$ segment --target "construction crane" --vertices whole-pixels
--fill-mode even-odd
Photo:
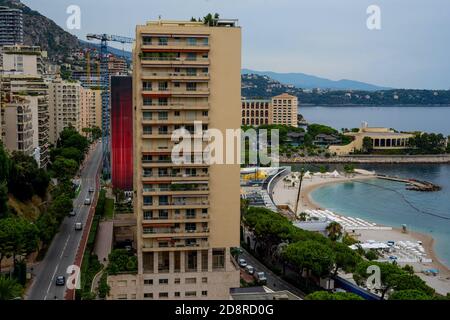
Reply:
[[[109,64],[108,47],[108,42],[116,42],[124,44],[130,44],[134,42],[134,39],[120,36],[104,34],[87,34],[87,40],[97,40],[101,41],[100,52],[100,64],[101,76],[100,85],[102,92],[102,131],[103,175],[106,179],[110,178],[111,171],[110,160],[110,105],[109,92],[110,84],[108,62]]]

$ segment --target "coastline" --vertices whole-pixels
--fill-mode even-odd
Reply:
[[[291,163],[295,164],[302,163],[337,163],[335,164],[350,163],[383,164],[406,164],[410,163],[419,164],[450,164],[450,155],[374,155],[368,156],[366,155],[353,155],[349,156],[337,156],[328,158],[320,157],[288,157],[280,156],[280,163]]]
[[[440,293],[445,295],[447,291],[450,292],[450,268],[440,261],[434,249],[435,240],[432,236],[427,234],[409,230],[404,234],[400,228],[392,227],[392,230],[385,230],[381,231],[375,230],[358,230],[356,239],[363,241],[372,240],[384,242],[389,240],[400,241],[404,241],[408,240],[414,242],[421,241],[424,248],[428,256],[432,259],[432,263],[408,263],[414,267],[416,274],[433,287]],[[327,185],[358,180],[375,179],[373,175],[362,175],[350,178],[344,178],[327,179],[319,178],[319,181],[308,181],[302,186],[302,190],[300,198],[298,212],[301,212],[308,209],[317,210],[326,209],[321,206],[312,199],[311,194],[314,190]],[[439,269],[439,275],[435,277],[431,277],[424,274],[421,271],[427,269]],[[279,189],[274,196],[279,201],[283,198],[285,201],[290,195],[286,193],[292,190],[285,190],[283,196]],[[345,213],[340,212],[335,213],[346,217]],[[381,224],[378,226],[387,226]],[[404,266],[404,263],[399,264]]]

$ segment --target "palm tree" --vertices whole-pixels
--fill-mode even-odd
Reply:
[[[15,280],[4,276],[0,276],[0,300],[12,300],[17,298],[21,298],[23,294],[23,287]]]
[[[328,234],[328,236],[332,241],[336,241],[338,239],[342,236],[342,227],[339,223],[332,221],[326,228],[326,230]]]

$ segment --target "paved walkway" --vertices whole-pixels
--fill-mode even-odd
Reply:
[[[103,221],[99,223],[96,240],[94,248],[94,252],[98,257],[99,261],[106,266],[108,257],[112,249],[113,235],[113,221]]]

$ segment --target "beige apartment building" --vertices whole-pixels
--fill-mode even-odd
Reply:
[[[218,129],[225,135],[225,129],[238,129],[240,125],[240,111],[238,107],[240,99],[241,31],[234,20],[218,20],[215,26],[210,27],[198,22],[176,21],[159,21],[137,26],[133,63],[134,71],[133,82],[135,112],[134,153],[135,168],[134,172],[135,212],[137,223],[137,240],[138,270],[137,275],[120,275],[107,277],[111,290],[109,299],[230,299],[230,288],[239,287],[239,270],[230,253],[231,248],[239,246],[240,211],[239,206],[239,164],[221,165],[204,163],[178,164],[172,163],[171,152],[174,144],[171,140],[171,132],[182,127],[193,133],[194,123],[199,122],[202,131],[212,128]],[[190,152],[183,155],[189,159],[199,157],[201,153]]]
[[[16,45],[14,46],[4,46],[2,53],[3,69],[0,75],[1,79],[1,87],[5,103],[12,103],[9,110],[4,109],[2,112],[11,115],[10,119],[14,119],[12,109],[12,105],[17,105],[17,100],[26,101],[30,109],[32,115],[33,149],[33,154],[41,167],[45,167],[48,163],[49,159],[49,141],[48,137],[49,131],[48,89],[43,77],[45,52],[41,52],[40,47],[30,46]],[[8,140],[11,147],[15,145],[20,146],[19,142],[13,143],[12,141],[18,137],[17,133],[8,122],[8,126],[3,128],[2,133],[3,138]],[[3,123],[7,124],[8,119],[2,119]],[[17,149],[9,149],[14,152]]]
[[[33,123],[33,119],[37,116],[32,113],[37,110],[31,106],[31,102],[25,98],[16,96],[13,100],[3,105],[2,112],[2,127],[4,136],[2,140],[6,149],[10,151],[17,151],[22,152],[27,155],[32,156],[36,146],[34,137],[35,123]]]
[[[101,128],[101,90],[97,90],[81,87],[80,90],[80,123],[81,133],[84,134],[83,131],[84,128],[91,128],[96,126]]]
[[[49,91],[49,114],[50,123],[49,127],[50,131],[49,138],[50,142],[54,144],[57,142],[60,133],[66,128],[71,126],[75,128],[78,132],[82,133],[81,120],[81,94],[82,86],[77,82],[71,82],[60,79],[57,79],[48,83]]]
[[[241,104],[241,124],[251,126],[270,125],[274,124],[281,125],[286,125],[296,127],[298,126],[298,98],[294,96],[285,93],[280,95],[276,96],[271,99],[260,100],[250,99],[242,99]]]

